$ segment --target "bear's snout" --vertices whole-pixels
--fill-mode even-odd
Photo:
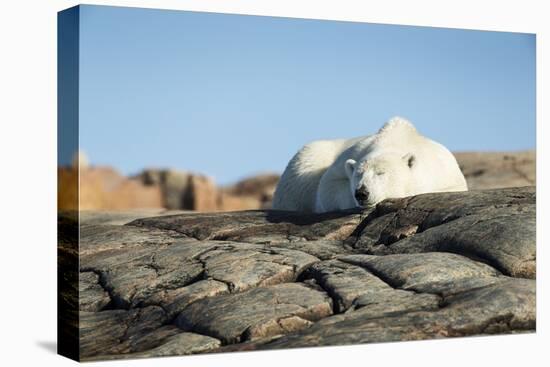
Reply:
[[[368,201],[369,196],[369,192],[363,187],[356,190],[354,195],[359,205],[364,206]]]

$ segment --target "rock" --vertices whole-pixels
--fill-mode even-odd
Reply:
[[[141,179],[144,184],[157,186],[161,189],[163,200],[163,207],[170,210],[179,209],[190,209],[193,203],[189,202],[188,193],[190,191],[189,186],[189,173],[183,171],[171,170],[165,170],[147,169],[135,178]]]
[[[218,338],[224,343],[236,343],[247,340],[292,332],[309,326],[312,322],[332,314],[332,301],[324,292],[296,283],[289,283],[252,289],[247,292],[202,299],[193,303],[182,311],[176,320],[176,324],[183,329],[208,335]]]
[[[201,299],[229,293],[230,289],[227,283],[211,279],[203,279],[186,286],[175,289],[167,290],[161,290],[153,294],[147,299],[142,302],[143,305],[161,305],[171,319],[176,316],[189,305],[194,302]]]
[[[161,327],[166,319],[166,316],[160,307],[152,306],[151,307],[134,309],[129,311],[120,309],[97,312],[80,312],[80,357],[84,358],[98,354],[115,354],[139,351],[140,348],[135,348],[133,342],[140,339],[146,335],[155,332],[155,330]]]
[[[425,194],[410,198],[387,200],[377,206],[376,211],[358,229],[355,236],[349,241],[364,252],[377,255],[442,251],[456,253],[485,262],[507,275],[535,278],[536,232],[535,228],[536,222],[535,187],[526,187],[461,193]],[[407,236],[402,236],[403,228],[416,228],[415,233]]]
[[[186,200],[191,203],[189,209],[192,210],[205,212],[218,210],[218,192],[213,180],[205,176],[199,175],[191,175],[189,182],[189,192],[187,193]],[[187,209],[187,207],[183,207],[182,209]]]
[[[245,210],[269,207],[279,176],[273,174],[261,175],[244,179],[231,186],[223,187],[217,187],[210,177],[194,173],[169,169],[147,169],[135,177],[146,185],[160,186],[162,192],[164,207],[171,210],[189,210],[207,212]]]
[[[181,307],[182,297],[187,298],[186,286],[194,282],[192,299],[196,299],[201,292],[217,293],[228,291],[242,291],[253,287],[294,281],[303,270],[318,259],[310,255],[297,251],[284,249],[269,249],[264,245],[224,242],[210,242],[198,243],[192,239],[173,243],[168,246],[161,244],[154,249],[150,242],[144,246],[134,245],[132,249],[132,256],[127,256],[127,248],[85,252],[81,258],[81,271],[93,272],[100,275],[99,280],[109,292],[114,302],[120,307],[138,306],[144,304],[160,304],[167,309]],[[201,290],[196,288],[200,279],[216,280]]]
[[[272,341],[261,341],[245,345],[235,345],[231,350],[276,349],[315,346],[415,340],[501,333],[508,333],[512,331],[526,331],[535,329],[535,281],[524,279],[510,279],[489,286],[462,293],[446,300],[442,307],[434,309],[432,304],[421,305],[413,303],[410,299],[405,302],[401,299],[391,297],[386,300],[386,308],[393,309],[396,303],[401,305],[398,312],[393,311],[389,312],[385,311],[372,313],[368,306],[349,313],[328,317],[305,330],[282,337]]]
[[[80,166],[59,168],[58,175],[61,190],[57,196],[60,210],[75,210],[80,197],[80,210],[117,210],[150,209],[143,212],[143,217],[150,216],[152,211],[161,212],[163,208],[170,210],[188,210],[206,212],[243,210],[266,208],[270,206],[275,186],[279,176],[271,174],[250,177],[226,187],[217,187],[212,178],[200,174],[170,169],[145,169],[140,174],[128,178],[121,175],[114,169],[109,167],[92,167],[86,164]],[[75,162],[80,162],[78,156]],[[75,183],[80,182],[80,187]]]
[[[361,255],[351,255],[338,257],[342,261],[357,265],[368,270],[393,287],[420,293],[434,293],[446,296],[450,294],[457,293],[473,288],[485,286],[496,282],[500,272],[487,265],[456,254],[442,252],[442,253],[400,254],[383,256]]]
[[[220,192],[218,198],[218,204],[217,211],[222,211],[252,210],[262,208],[262,202],[258,198],[254,196],[242,195],[235,195],[230,193],[224,192]]]
[[[159,186],[162,192],[163,200],[163,205],[166,209],[173,210],[183,209],[183,210],[206,211],[217,211],[218,192],[213,180],[206,176],[188,172],[169,169],[158,170],[156,169],[147,169],[135,178],[140,180],[147,185]]]
[[[259,198],[264,198],[267,200],[271,200],[273,194],[276,186],[280,178],[279,174],[261,174],[255,176],[249,177],[239,181],[233,185],[225,188],[225,191],[232,194],[242,196],[255,196]]]
[[[331,259],[339,255],[349,253],[354,253],[353,248],[345,244],[340,240],[300,240],[296,241],[294,240],[279,242],[275,240],[266,242],[273,248],[280,247],[297,250],[304,252],[323,260]]]
[[[289,242],[304,240],[339,240],[346,239],[355,229],[361,219],[361,212],[353,209],[348,211],[320,214],[306,214],[295,212],[273,211],[252,211],[221,213],[206,213],[172,216],[161,218],[146,218],[133,221],[126,225],[130,226],[153,228],[175,231],[198,240],[225,240],[254,243]]]
[[[303,270],[320,259],[296,250],[269,248],[264,245],[259,245],[239,243],[227,243],[217,246],[202,254],[198,258],[203,265],[205,272],[204,276],[226,283],[231,292],[241,292],[253,287],[270,285],[294,281]]]
[[[86,226],[95,225],[122,225],[137,219],[152,216],[161,216],[179,214],[185,213],[187,211],[177,210],[153,209],[135,209],[137,210],[119,211],[91,210],[82,210],[79,212],[81,223]]]
[[[204,270],[201,263],[192,257],[209,246],[189,246],[190,241],[173,243],[171,246],[160,245],[155,252],[154,247],[148,244],[130,247],[132,256],[127,256],[128,249],[124,248],[90,253],[81,256],[81,272],[91,271],[99,275],[101,283],[111,296],[113,303],[119,308],[137,307],[145,300],[155,293],[186,286],[199,278]]]
[[[109,304],[111,300],[108,293],[103,289],[99,283],[99,276],[92,272],[80,272],[79,281],[79,294],[80,310],[93,312],[96,311],[100,311]]]
[[[81,169],[79,179],[80,186],[79,207],[80,210],[89,210],[96,209],[113,210],[139,208],[162,208],[161,193],[158,187],[152,186],[146,186],[135,180],[127,178],[121,175],[113,169],[106,167],[91,167],[87,169]]]
[[[80,242],[79,253],[81,257],[81,264],[86,264],[85,266],[93,267],[95,263],[103,265],[107,262],[124,262],[137,257],[150,255],[153,246],[166,246],[179,241],[194,241],[176,232],[156,230],[151,230],[135,227],[125,227],[117,225],[91,225],[81,224],[80,229]],[[130,248],[132,252],[129,253]]]
[[[279,174],[262,174],[250,177],[241,180],[233,185],[221,189],[225,197],[223,201],[222,210],[236,210],[259,209],[266,209],[270,208],[276,186],[280,178]],[[253,202],[255,206],[251,206]],[[239,201],[242,203],[240,206]]]
[[[63,337],[79,340],[82,360],[93,360],[295,347],[441,338],[474,335],[533,332],[536,324],[535,283],[535,187],[524,187],[494,190],[426,194],[407,198],[385,200],[375,208],[320,214],[308,214],[279,211],[246,211],[226,213],[168,213],[157,211],[143,211],[120,213],[84,212],[78,229],[74,212],[61,213],[59,220],[59,263],[61,319]]]
[[[163,328],[169,328],[171,335],[162,339],[162,344],[142,352],[128,353],[124,354],[98,355],[84,359],[87,361],[99,361],[126,358],[131,359],[161,357],[179,355],[186,355],[209,351],[215,349],[221,345],[220,341],[214,338],[198,334],[187,332],[175,331],[179,328],[167,326]]]
[[[89,167],[80,165],[80,170],[69,168],[58,168],[58,175],[59,186],[58,195],[58,206],[60,210],[109,210],[153,208],[162,208],[161,192],[159,186],[146,186],[137,180],[125,177],[110,167]]]
[[[467,181],[470,190],[502,188],[526,186],[534,186],[536,181],[536,152],[532,149],[531,151],[509,152],[459,152],[454,154]]]
[[[354,305],[359,297],[369,294],[393,290],[392,288],[377,277],[373,275],[368,271],[360,267],[351,265],[338,260],[330,260],[314,264],[308,269],[308,273],[303,278],[313,278],[333,299],[336,313],[341,313],[347,310]]]
[[[129,355],[130,358],[143,357],[158,357],[176,355],[187,355],[207,351],[215,348],[221,345],[220,341],[214,338],[198,334],[186,332],[179,332],[181,333],[168,338],[164,343],[157,347],[138,354]]]

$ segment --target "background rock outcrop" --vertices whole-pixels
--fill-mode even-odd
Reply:
[[[75,167],[60,167],[58,171],[58,209],[63,210],[124,210],[144,208],[163,208],[163,196],[159,186],[152,185],[146,185],[139,180],[125,177],[111,167],[87,167],[79,169]]]
[[[465,176],[470,190],[530,186],[536,185],[536,153],[533,149],[528,151],[510,152],[455,152],[454,154],[462,171]]]
[[[216,186],[213,180],[207,176],[190,173],[185,171],[169,170],[161,170],[147,169],[135,178],[141,181],[144,185],[156,187],[160,187],[163,199],[161,207],[168,209],[182,209],[200,211],[215,211],[218,207],[218,194]]]
[[[91,360],[215,352],[425,339],[508,333],[533,332],[536,324],[535,289],[536,266],[535,219],[536,192],[534,186],[458,193],[437,193],[384,201],[375,208],[320,214],[310,214],[265,210],[218,213],[148,212],[112,214],[89,212],[81,218],[80,229],[79,307],[81,360]],[[74,248],[67,245],[73,237],[62,236],[60,259],[74,260]]]

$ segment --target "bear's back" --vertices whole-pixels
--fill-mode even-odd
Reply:
[[[317,188],[322,176],[331,165],[333,165],[340,155],[359,141],[368,137],[359,137],[350,139],[319,140],[311,142],[303,146],[292,158],[285,169],[278,184],[274,195],[272,207],[277,210],[286,210],[310,212],[314,211],[316,198]]]

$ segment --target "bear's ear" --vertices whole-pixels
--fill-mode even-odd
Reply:
[[[403,159],[406,163],[409,168],[412,168],[416,163],[416,158],[414,154],[410,153],[409,153],[404,156],[403,155]]]
[[[354,171],[356,163],[356,161],[352,159],[348,159],[345,163],[345,170],[347,177],[351,179],[353,176]]]

